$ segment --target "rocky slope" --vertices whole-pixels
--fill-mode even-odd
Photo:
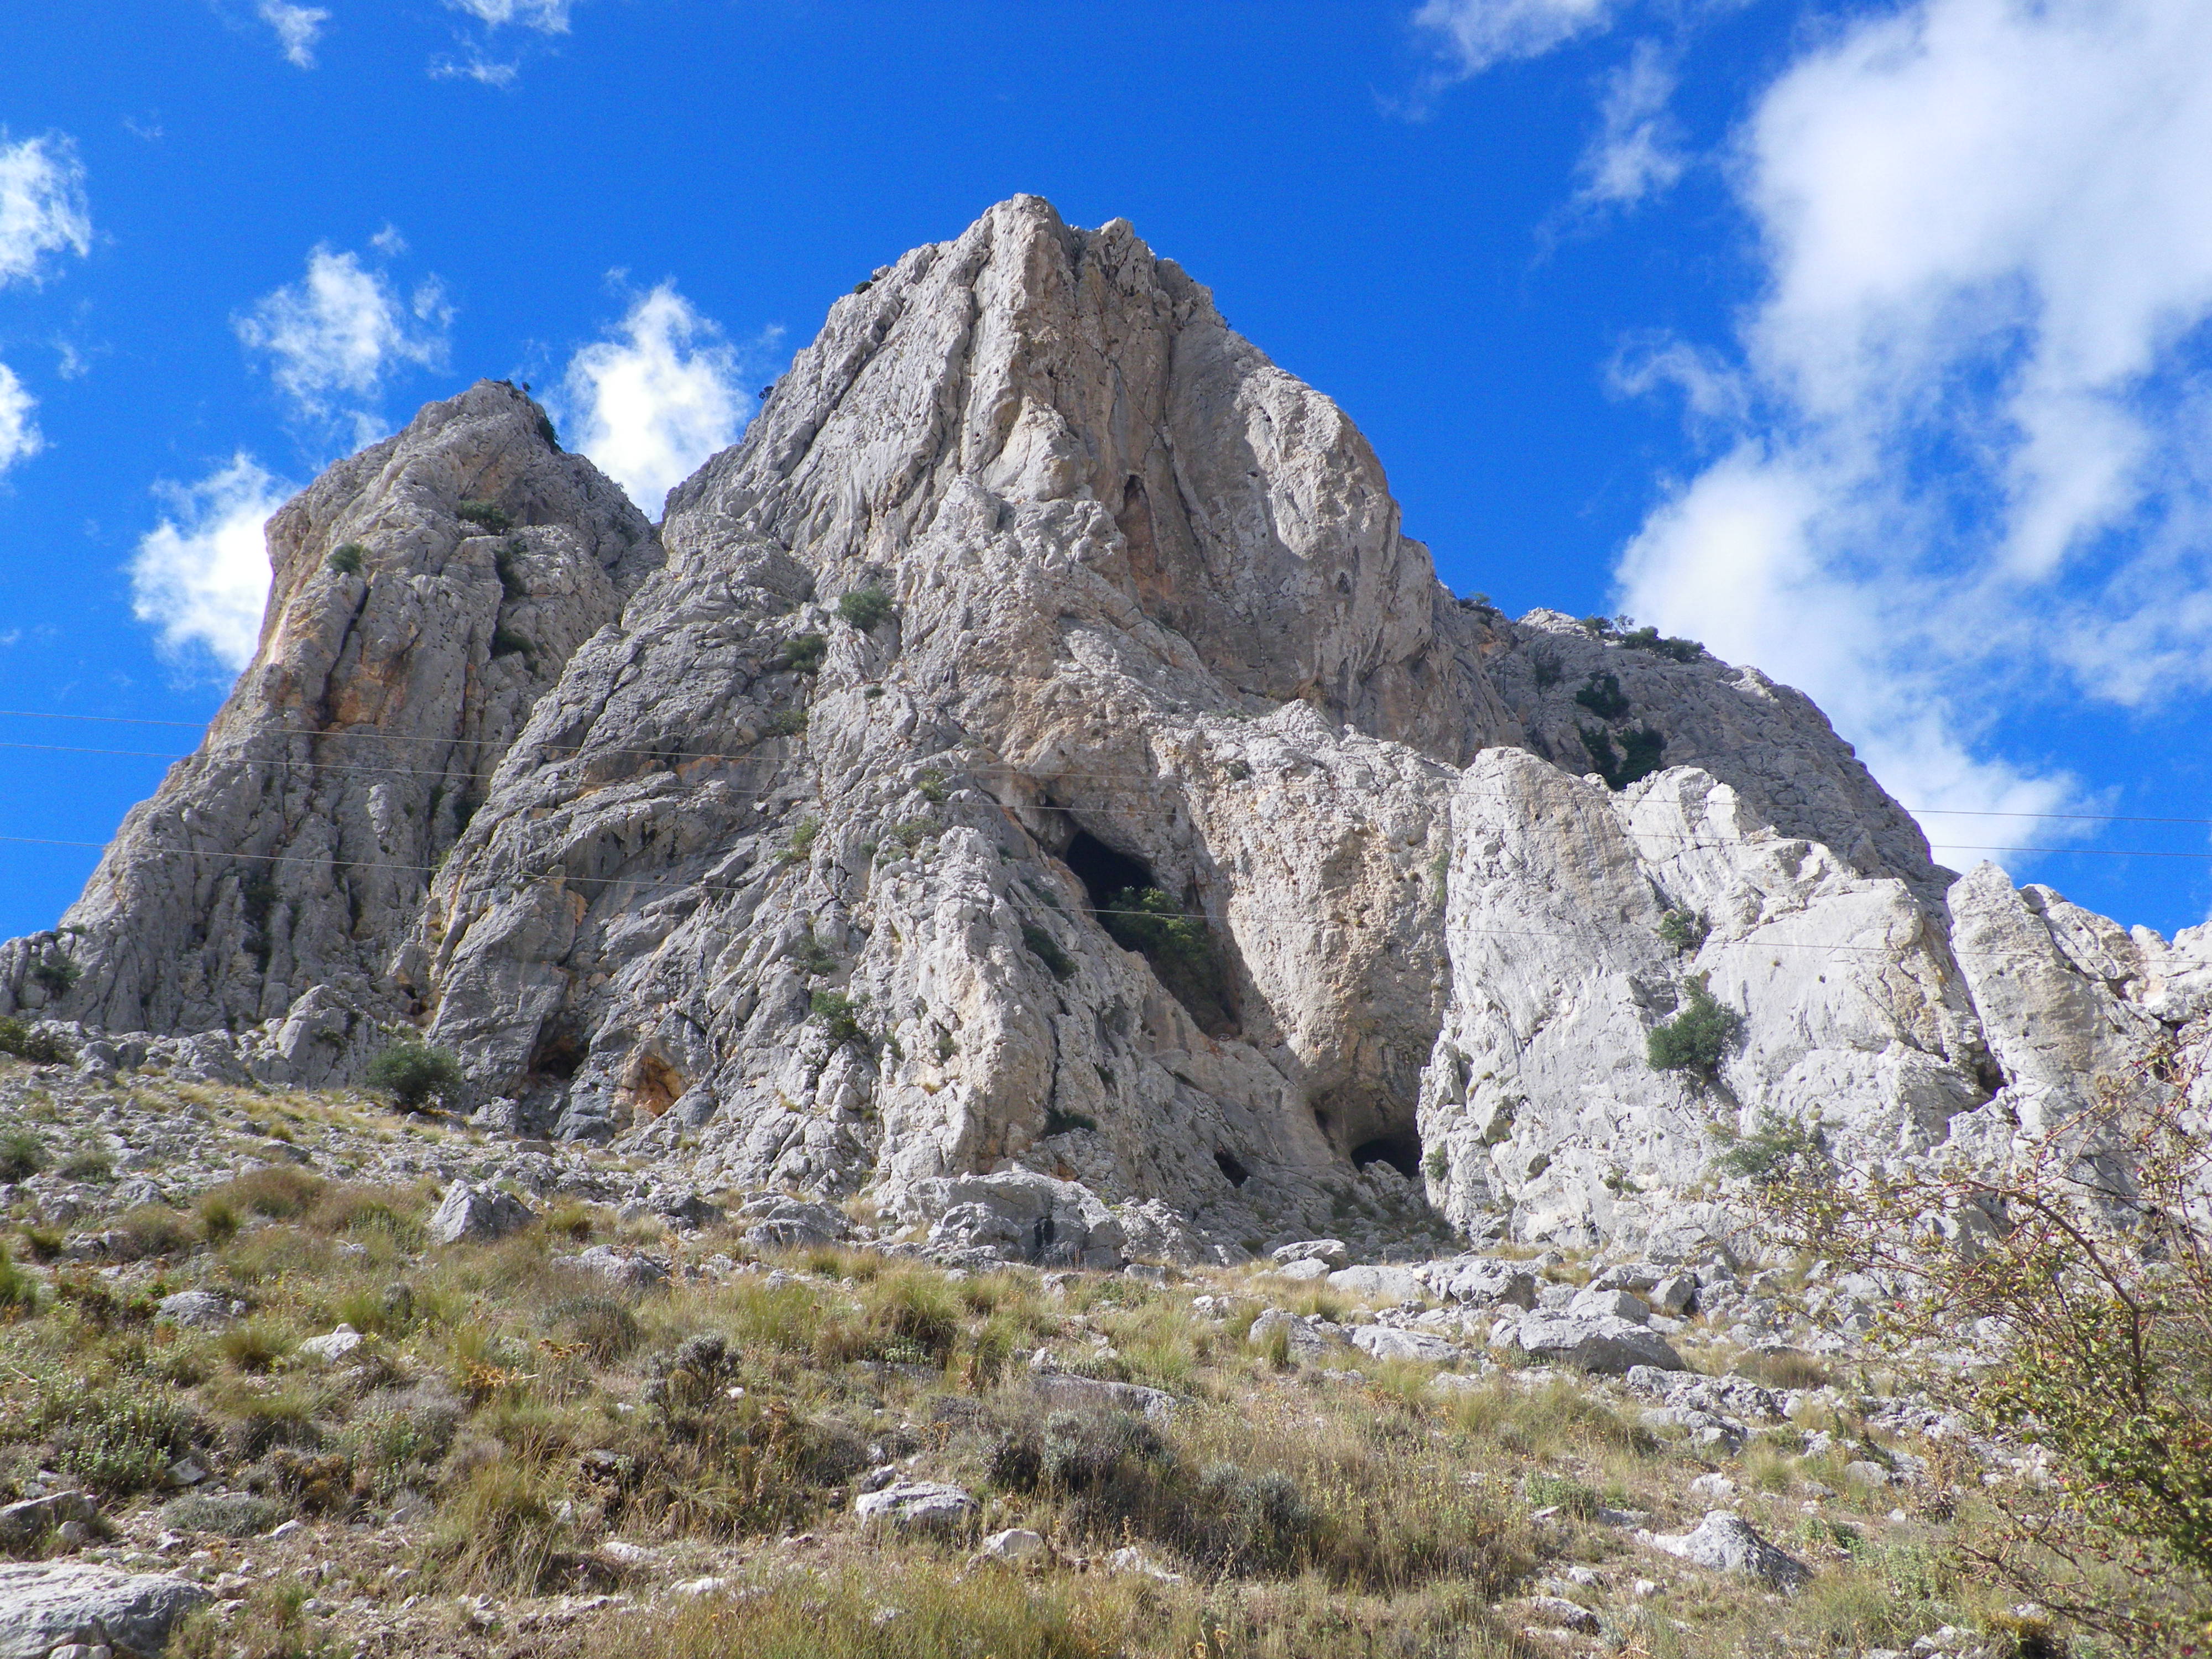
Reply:
[[[1018,1168],[1087,1187],[1139,1254],[1224,1256],[1346,1225],[1569,1241],[1705,1228],[1698,1190],[1716,1135],[1782,1117],[1825,1119],[1844,1152],[1881,1159],[1955,1144],[1995,1157],[2194,1021],[2212,981],[2205,941],[2130,933],[1988,867],[1956,879],[1803,696],[1688,646],[1453,599],[1401,526],[1377,459],[1341,411],[1227,329],[1206,290],[1118,222],[1085,232],[1021,197],[840,299],[745,434],[674,494],[658,537],[511,387],[481,385],[322,479],[270,524],[276,578],[262,651],[202,748],[129,822],[65,927],[0,950],[0,1007],[115,1031],[210,1032],[199,1063],[295,1083],[355,1077],[388,1030],[411,1024],[464,1058],[480,1121],[516,1133],[617,1141],[712,1185],[861,1193],[905,1220],[978,1209],[968,1176]],[[1708,998],[1735,1023],[1705,1064],[1655,1072],[1647,1034]],[[350,542],[368,550],[358,575],[329,562]]]

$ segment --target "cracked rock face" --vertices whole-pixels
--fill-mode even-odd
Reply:
[[[317,1085],[351,1081],[391,1030],[411,1026],[460,1056],[480,1122],[520,1133],[612,1141],[699,1184],[865,1200],[971,1248],[1043,1260],[1133,1254],[1227,1258],[1306,1238],[1622,1238],[1672,1261],[1727,1224],[1705,1194],[1718,1139],[1800,1118],[1855,1157],[2004,1156],[2212,1006],[2212,944],[2132,933],[1988,867],[1956,878],[1802,696],[1692,647],[1453,599],[1401,526],[1377,459],[1342,411],[1226,328],[1206,290],[1119,222],[1087,232],[1020,197],[838,301],[744,437],[676,491],[657,532],[510,387],[483,383],[328,474],[270,522],[275,580],[261,650],[203,745],[129,821],[60,932],[0,945],[0,1011],[72,1022],[101,1064],[173,1052],[190,1068]],[[1650,1032],[1705,1006],[1727,1029],[1698,1064],[1654,1070]]]

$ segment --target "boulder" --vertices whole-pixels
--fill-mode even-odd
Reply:
[[[97,1504],[83,1492],[71,1491],[27,1499],[0,1507],[0,1549],[18,1553],[27,1552],[42,1541],[50,1533],[69,1522],[90,1523],[97,1516]]]
[[[1516,1262],[1478,1256],[1437,1264],[1428,1271],[1429,1284],[1438,1297],[1481,1307],[1508,1304],[1527,1309],[1535,1306],[1536,1285],[1534,1275]]]
[[[1784,1592],[1794,1592],[1810,1578],[1810,1570],[1767,1541],[1747,1522],[1731,1511],[1711,1510],[1697,1528],[1681,1534],[1656,1534],[1643,1530],[1636,1534],[1639,1541],[1709,1570],[1747,1575]]]
[[[1350,1261],[1349,1247],[1342,1241],[1331,1237],[1296,1242],[1280,1246],[1270,1252],[1271,1259],[1279,1266],[1310,1261],[1321,1261],[1332,1269],[1345,1267]]]
[[[1332,1288],[1378,1307],[1425,1302],[1428,1292],[1420,1274],[1413,1268],[1377,1265],[1359,1265],[1330,1273],[1328,1282]]]
[[[197,1584],[171,1576],[127,1574],[109,1567],[72,1562],[0,1566],[0,1659],[46,1659],[57,1648],[81,1643],[143,1656],[159,1655],[182,1615],[208,1598],[208,1592]]]
[[[922,1205],[939,1213],[927,1237],[932,1253],[963,1255],[969,1254],[1048,1267],[1117,1268],[1124,1264],[1125,1234],[1113,1212],[1085,1186],[1023,1170],[1010,1170],[987,1176],[939,1179],[923,1183]]]
[[[365,1340],[360,1333],[349,1324],[342,1323],[331,1332],[324,1335],[302,1340],[298,1346],[299,1352],[313,1361],[327,1364],[345,1358],[362,1346]]]
[[[861,1493],[854,1501],[854,1510],[865,1525],[884,1526],[904,1531],[945,1532],[963,1526],[977,1508],[974,1497],[959,1486],[939,1482],[896,1481],[873,1492]]]
[[[216,1292],[198,1290],[175,1292],[161,1299],[156,1309],[157,1320],[194,1329],[216,1329],[233,1322],[244,1312],[244,1304]]]
[[[1288,1357],[1297,1361],[1316,1360],[1327,1352],[1327,1334],[1318,1328],[1320,1322],[1279,1309],[1269,1309],[1258,1315],[1249,1329],[1248,1340],[1254,1346],[1266,1349],[1279,1336],[1287,1345]]]
[[[530,1208],[514,1195],[495,1188],[457,1181],[450,1186],[428,1223],[428,1232],[433,1243],[492,1243],[516,1232],[535,1218]]]
[[[1569,1304],[1567,1311],[1571,1314],[1614,1317],[1638,1324],[1648,1323],[1652,1310],[1643,1300],[1624,1288],[1601,1288],[1593,1285],[1580,1291]]]
[[[985,1559],[1012,1562],[1028,1560],[1044,1553],[1047,1549],[1046,1540],[1040,1534],[1026,1528],[1011,1528],[992,1534],[985,1540],[981,1553]]]
[[[1309,1258],[1289,1262],[1274,1268],[1276,1276],[1298,1282],[1309,1282],[1327,1279],[1333,1270],[1325,1260]]]
[[[1404,1359],[1450,1364],[1463,1357],[1463,1350],[1457,1345],[1427,1333],[1377,1325],[1352,1327],[1348,1338],[1354,1346],[1377,1359]]]
[[[778,1194],[748,1201],[740,1210],[739,1219],[750,1223],[744,1237],[748,1246],[756,1250],[800,1249],[837,1243],[850,1236],[851,1224],[843,1213],[824,1204]]]
[[[1518,1319],[1511,1338],[1530,1357],[1575,1365],[1585,1370],[1623,1376],[1636,1365],[1650,1365],[1674,1370],[1682,1370],[1682,1360],[1664,1338],[1647,1328],[1612,1316],[1563,1311],[1529,1313]]]
[[[624,1290],[642,1292],[666,1285],[672,1275],[672,1266],[665,1259],[646,1252],[597,1244],[573,1255],[556,1255],[551,1259],[555,1266],[592,1275]]]
[[[1175,1406],[1174,1397],[1162,1390],[1141,1385],[1092,1378],[1066,1372],[1041,1371],[1033,1376],[1034,1390],[1048,1406],[1075,1408],[1104,1407],[1140,1414],[1157,1423],[1164,1424],[1172,1417]]]

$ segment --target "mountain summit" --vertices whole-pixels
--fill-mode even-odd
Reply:
[[[131,816],[60,930],[0,946],[0,1012],[187,1038],[193,1063],[306,1085],[355,1080],[395,1031],[415,1030],[461,1057],[477,1122],[520,1135],[611,1139],[713,1186],[857,1195],[913,1222],[967,1215],[984,1243],[1009,1172],[1049,1195],[1028,1249],[1103,1217],[1140,1253],[1231,1259],[1267,1243],[1364,1226],[1635,1243],[1713,1224],[1692,1194],[1721,1133],[1795,1119],[1868,1160],[1955,1146],[1993,1157],[2195,1022],[2212,1000],[2212,943],[2124,930],[1988,866],[1955,877],[1804,696],[1679,641],[1454,599],[1402,526],[1377,459],[1343,411],[1226,327],[1206,289],[1118,222],[1082,231],[1024,196],[842,297],[736,445],[673,492],[657,532],[509,386],[482,383],[328,473],[270,521],[273,582],[258,653],[200,747]]]

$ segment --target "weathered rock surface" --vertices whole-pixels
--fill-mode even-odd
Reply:
[[[457,1181],[448,1188],[428,1224],[428,1236],[434,1243],[489,1243],[505,1237],[529,1224],[533,1214],[528,1206],[511,1194],[487,1185]]]
[[[1643,1325],[1610,1315],[1582,1312],[1534,1313],[1522,1316],[1514,1328],[1513,1340],[1531,1357],[1577,1366],[1586,1370],[1620,1375],[1640,1364],[1671,1370],[1682,1370],[1682,1360],[1663,1337]]]
[[[1795,1590],[1812,1577],[1808,1567],[1762,1538],[1748,1522],[1729,1510],[1713,1510],[1694,1529],[1681,1534],[1638,1534],[1639,1541],[1712,1571],[1751,1576],[1776,1589]]]
[[[1452,599],[1401,523],[1377,459],[1341,410],[1227,329],[1206,290],[1118,222],[1089,232],[1019,197],[839,300],[739,442],[675,492],[658,534],[508,386],[483,383],[328,473],[270,524],[275,578],[261,650],[201,747],[130,820],[60,933],[0,945],[0,1011],[61,1019],[93,1071],[149,1064],[222,1080],[349,1081],[392,1030],[415,1026],[462,1057],[479,1127],[612,1145],[677,1178],[696,1223],[718,1188],[804,1193],[817,1208],[757,1215],[761,1243],[829,1242],[836,1203],[860,1195],[941,1258],[1107,1267],[1126,1257],[1235,1259],[1341,1236],[1363,1273],[1465,1238],[1626,1243],[1661,1266],[1702,1255],[1731,1223],[1701,1187],[1717,1135],[1797,1118],[1863,1163],[1959,1150],[1999,1158],[2212,1009],[2212,936],[2131,933],[1988,866],[1956,878],[1802,696],[1686,646]],[[1648,1037],[1704,994],[1736,1018],[1712,1065],[1655,1072]],[[1519,1304],[1531,1290],[1486,1267],[1445,1298]],[[1658,1306],[1678,1314],[1698,1290],[1678,1274]],[[1664,1276],[1616,1288],[1649,1307]]]
[[[946,1483],[896,1481],[855,1498],[854,1510],[864,1522],[915,1531],[950,1531],[963,1524],[977,1508],[974,1498],[962,1487]]]
[[[0,1659],[44,1659],[57,1648],[76,1642],[153,1656],[161,1653],[179,1619],[209,1595],[207,1591],[186,1580],[161,1575],[131,1575],[96,1565],[54,1562],[37,1565],[0,1565]]]

